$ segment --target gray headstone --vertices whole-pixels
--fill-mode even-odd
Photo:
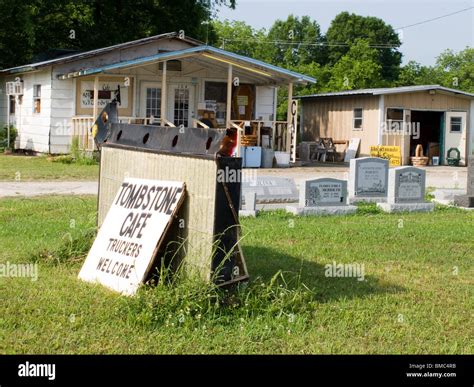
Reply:
[[[467,195],[470,196],[474,196],[474,156],[469,156],[468,159],[468,164],[467,191]]]
[[[407,167],[400,167],[394,168],[389,171],[389,180],[388,203],[421,203],[425,201],[425,188],[426,176],[425,171],[419,168],[406,166]]]
[[[293,179],[279,177],[265,176],[258,176],[255,180],[242,182],[242,196],[245,198],[246,193],[254,192],[256,195],[256,201],[259,203],[267,203],[290,202],[297,202],[299,198],[298,191]]]
[[[338,206],[343,206],[347,204],[347,182],[348,181],[330,178],[318,178],[320,179],[306,180],[301,183],[299,206],[303,207]]]
[[[246,210],[248,210],[255,211],[256,207],[256,193],[254,192],[249,192],[245,193],[245,204],[243,209]]]
[[[350,173],[348,189],[349,189],[349,197],[355,199],[386,198],[388,193],[388,181],[389,161],[385,159],[372,157],[364,157],[350,160]]]
[[[466,195],[459,195],[454,197],[454,203],[458,206],[463,207],[474,208],[474,155],[468,157],[467,183],[467,191]]]

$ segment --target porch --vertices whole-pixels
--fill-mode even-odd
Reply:
[[[296,108],[292,97],[294,84],[314,82],[312,78],[245,57],[207,46],[200,47],[172,52],[165,52],[152,56],[60,75],[59,79],[74,79],[76,92],[75,114],[72,118],[72,135],[78,138],[80,147],[87,150],[93,150],[95,146],[90,129],[102,108],[120,92],[121,99],[118,110],[120,123],[180,127],[188,129],[199,128],[237,129],[237,156],[241,146],[260,146],[290,153],[294,152],[296,144]],[[288,88],[287,115],[286,120],[278,120],[276,116],[278,86]]]

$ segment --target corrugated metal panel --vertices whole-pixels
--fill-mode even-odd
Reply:
[[[408,93],[423,91],[435,90],[462,95],[474,98],[474,94],[470,93],[460,90],[449,88],[438,85],[420,85],[416,86],[408,86],[388,88],[374,88],[351,90],[342,91],[338,92],[322,93],[315,94],[303,96],[298,96],[294,98],[305,99],[327,97],[347,96],[362,95],[383,95],[387,94]]]
[[[336,140],[349,140],[353,138],[361,138],[360,153],[363,157],[369,155],[371,145],[377,145],[378,125],[378,96],[365,96],[355,97],[356,96],[342,99],[303,100],[303,122],[304,128],[303,139],[306,141],[311,141],[318,137],[330,137]],[[358,107],[363,109],[363,130],[353,130],[353,109]]]
[[[184,217],[188,234],[184,236],[188,240],[185,244],[186,252],[186,263],[193,272],[197,272],[209,281],[213,244],[215,200],[217,166],[214,160],[180,157],[154,153],[120,149],[102,146],[99,202],[98,206],[98,224],[102,223],[123,180],[127,176],[138,178],[181,181],[185,181],[187,196]]]

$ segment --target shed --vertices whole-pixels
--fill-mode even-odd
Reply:
[[[360,138],[359,156],[369,156],[371,145],[400,146],[402,164],[406,165],[410,163],[410,157],[415,155],[416,146],[421,143],[427,157],[439,156],[441,163],[446,164],[448,149],[455,148],[459,149],[461,160],[460,165],[466,165],[466,155],[472,154],[474,147],[474,94],[438,85],[422,85],[401,87],[364,89],[308,95],[296,97],[301,100],[301,116],[300,127],[302,141],[311,141],[323,137],[330,137],[336,140],[350,140],[354,138]]]

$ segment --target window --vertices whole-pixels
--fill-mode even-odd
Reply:
[[[460,133],[462,130],[462,117],[451,117],[450,120],[450,131]]]
[[[206,81],[205,84],[205,94],[204,99],[207,100],[212,100],[217,102],[218,103],[226,103],[227,95],[227,84],[223,82],[212,82]]]
[[[177,126],[183,125],[184,127],[188,127],[189,102],[189,90],[187,87],[175,88],[174,105],[174,124]]]
[[[161,118],[161,89],[159,88],[148,87],[146,90],[146,117],[150,117],[152,116],[156,118]]]
[[[9,113],[12,115],[16,114],[15,113],[16,105],[15,96],[11,95],[9,97]]]
[[[354,108],[353,111],[353,129],[358,130],[362,130],[363,114],[363,109],[361,108]]]
[[[403,130],[403,118],[404,110],[400,108],[388,108],[387,111],[387,117],[386,121],[387,125],[387,128],[386,128],[388,132],[399,132],[402,128]]]
[[[36,113],[40,113],[41,111],[41,85],[33,85],[33,112]]]

